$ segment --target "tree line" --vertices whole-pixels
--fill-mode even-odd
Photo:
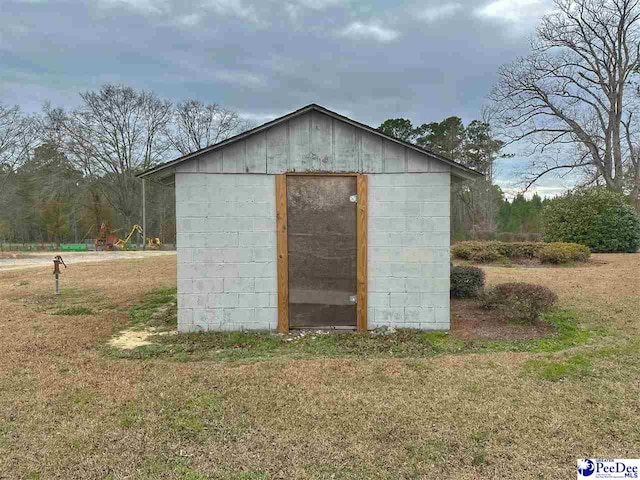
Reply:
[[[44,242],[79,242],[96,236],[103,221],[111,231],[121,229],[120,236],[126,235],[126,229],[139,222],[141,207],[141,186],[135,175],[163,161],[195,151],[246,130],[250,125],[235,112],[214,104],[205,104],[196,100],[187,100],[174,104],[152,93],[117,85],[105,85],[98,90],[82,93],[80,105],[73,109],[53,108],[47,104],[38,115],[27,115],[17,106],[0,105],[0,206],[0,242],[19,243]],[[148,182],[147,195],[148,231],[166,243],[175,242],[175,206],[173,188]]]
[[[554,0],[555,10],[541,19],[528,54],[502,67],[482,119],[465,124],[456,115],[437,122],[414,125],[410,119],[399,118],[386,120],[379,128],[385,133],[431,150],[484,173],[485,179],[452,185],[452,230],[456,239],[488,231],[530,231],[539,228],[539,199],[518,197],[507,205],[502,191],[494,183],[494,165],[508,146],[516,144],[529,165],[521,180],[525,191],[547,174],[575,175],[578,187],[600,186],[624,196],[640,212],[640,81],[640,0]],[[140,219],[141,196],[136,174],[162,161],[203,148],[242,131],[249,126],[236,112],[194,100],[172,103],[149,92],[116,85],[105,85],[97,91],[81,93],[79,107],[68,109],[46,106],[39,115],[27,115],[16,106],[0,105],[0,242],[78,241],[91,237],[102,222],[127,229]],[[173,189],[151,184],[148,194],[148,230],[169,243],[175,236]]]

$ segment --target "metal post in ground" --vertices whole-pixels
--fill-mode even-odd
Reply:
[[[63,264],[66,270],[66,265],[63,260],[61,256],[57,255],[59,256],[54,257],[53,264],[54,262],[54,268],[53,273],[55,277],[55,294],[58,295],[60,294],[59,289],[59,283],[60,265]]]
[[[147,235],[146,222],[146,196],[145,187],[146,187],[144,178],[142,178],[142,246],[143,250],[146,250],[146,239]]]

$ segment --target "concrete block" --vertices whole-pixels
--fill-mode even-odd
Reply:
[[[419,324],[426,323],[433,323],[434,319],[434,313],[435,309],[427,307],[411,307],[407,306],[404,310],[404,318],[406,322],[410,322]]]
[[[424,268],[425,264],[419,263],[393,263],[388,264],[391,268],[391,276],[398,278],[420,278],[424,277]]]
[[[214,263],[210,264],[204,264],[205,276],[208,278],[215,278],[222,277],[231,278],[239,276],[239,264],[229,263]]]
[[[194,268],[193,264],[187,263],[183,263],[185,264],[178,264],[177,267],[177,274],[178,278],[183,279],[189,279],[193,278],[194,273]]]
[[[276,248],[275,245],[271,247],[257,247],[253,248],[253,262],[276,262],[277,258]]]
[[[373,292],[383,293],[398,292],[405,292],[405,279],[401,278],[385,277],[380,278],[374,278],[369,281],[368,291]]]
[[[262,308],[270,306],[270,293],[239,293],[238,296],[238,307],[260,307]]]
[[[421,293],[421,306],[423,307],[444,308],[448,308],[450,301],[449,294],[437,293]]]
[[[404,279],[406,292],[429,292],[433,291],[433,280],[428,278],[408,278]]]
[[[401,232],[406,230],[408,224],[414,220],[413,218],[393,217],[388,217],[380,216],[379,213],[369,210],[369,215],[368,228],[370,232],[378,231],[385,232]]]
[[[278,306],[277,299],[277,293],[269,293],[269,306],[272,307],[276,307]]]
[[[370,262],[370,265],[368,269],[368,274],[369,278],[389,277],[393,276],[392,271],[393,273],[393,267],[397,264],[390,263]]]
[[[275,330],[277,327],[277,308],[255,308],[255,320],[257,329],[262,329]]]
[[[224,292],[235,292],[239,293],[254,292],[255,290],[255,278],[224,278]]]
[[[204,294],[219,292],[223,291],[223,278],[204,278],[202,279],[193,279],[193,289],[195,293],[206,293]]]
[[[394,249],[389,247],[370,247],[368,250],[368,261],[374,263],[390,263],[398,260],[398,249]]]
[[[262,186],[256,185],[254,186],[250,186],[250,193],[252,202],[266,202],[268,203],[274,200],[275,194],[275,188],[272,186]]]
[[[255,292],[259,293],[263,292],[270,293],[277,293],[277,277],[271,277],[269,278],[255,278]]]
[[[187,294],[183,295],[178,295],[178,308],[201,309],[206,309],[207,301],[207,295],[199,294]]]
[[[193,280],[191,279],[180,279],[178,280],[177,281],[177,290],[178,294],[184,294],[195,293],[193,290]]]
[[[209,317],[208,319],[209,312],[204,309],[193,310],[193,319],[191,329],[188,331],[197,332],[203,332],[209,330]]]
[[[384,293],[368,292],[367,305],[370,307],[390,307],[390,296],[395,294],[388,293]]]
[[[192,263],[193,261],[193,249],[189,248],[184,248],[178,247],[177,250],[177,263],[179,264]]]
[[[212,294],[209,294],[207,298],[207,309],[224,308],[231,308],[239,306],[239,294],[235,293],[216,293]]]
[[[211,217],[206,220],[205,225],[208,232],[253,232],[253,219],[249,217]]]
[[[239,247],[272,247],[276,245],[276,235],[275,231],[267,231],[247,233],[239,233]]]
[[[225,233],[213,233],[203,234],[204,240],[203,245],[197,245],[202,246],[209,248],[236,247],[238,247],[239,243],[239,234],[234,232],[229,232]]]
[[[389,295],[390,305],[392,307],[419,307],[421,304],[421,300],[420,293],[392,293]]]
[[[400,250],[401,254],[400,258],[405,262],[410,263],[431,263],[434,259],[433,249],[429,247],[408,247]]]
[[[424,202],[424,203],[417,204],[420,205],[420,210],[419,214],[423,217],[447,216],[449,212],[449,202]]]
[[[261,217],[252,219],[253,223],[253,231],[258,232],[276,232],[276,223],[273,218],[267,217]]]
[[[431,291],[438,293],[446,293],[450,291],[450,281],[449,277],[445,278],[435,278],[430,280],[432,287]]]
[[[257,202],[251,204],[250,209],[245,205],[236,203],[230,210],[233,214],[231,216],[260,218],[261,217],[275,217],[275,202]]]
[[[375,308],[374,313],[375,320],[376,324],[380,325],[384,325],[395,326],[402,323],[404,318],[404,308]]]
[[[224,310],[224,324],[232,324],[241,327],[246,324],[255,322],[255,308],[228,308]]]
[[[251,277],[255,278],[268,277],[276,277],[276,264],[273,262],[265,262],[263,263],[244,263],[238,264],[240,277]]]
[[[229,247],[231,248],[207,248],[195,249],[193,259],[194,263],[234,263],[251,262],[253,257],[253,253],[251,249]]]
[[[448,306],[443,308],[439,307],[435,308],[434,322],[442,325],[446,325],[447,330],[450,324],[450,309]]]

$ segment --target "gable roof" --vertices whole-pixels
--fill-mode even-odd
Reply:
[[[482,178],[483,174],[425,148],[413,144],[386,134],[377,129],[344,116],[316,104],[311,104],[302,108],[220,142],[182,156],[176,159],[160,164],[137,175],[138,179],[155,175],[165,170],[213,151],[222,148],[296,117],[312,111],[316,111],[391,141],[409,148],[435,160],[445,163],[451,167],[451,174],[464,179]]]

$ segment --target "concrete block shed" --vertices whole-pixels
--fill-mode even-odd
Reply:
[[[348,329],[363,331],[383,326],[431,330],[448,330],[450,323],[450,188],[452,181],[479,178],[480,174],[432,152],[388,136],[375,129],[313,104],[229,139],[143,172],[140,177],[175,184],[177,227],[178,329],[183,332],[235,330]]]

